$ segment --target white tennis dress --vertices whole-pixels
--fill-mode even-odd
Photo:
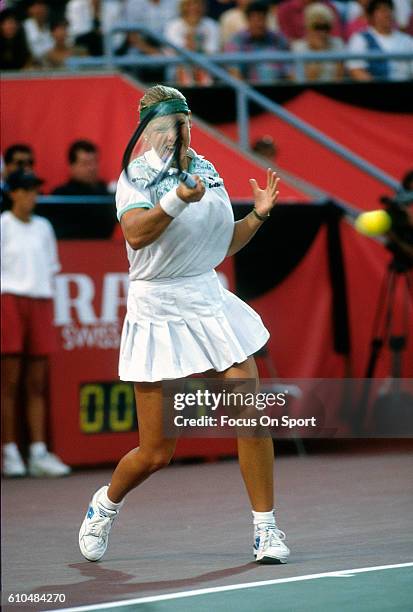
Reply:
[[[180,378],[209,370],[223,371],[235,363],[243,362],[267,342],[269,335],[258,314],[241,300],[222,286],[214,269],[225,257],[233,236],[234,219],[230,201],[222,180],[211,163],[189,149],[190,160],[189,172],[200,176],[206,190],[201,201],[189,204],[171,223],[158,239],[151,244],[136,251],[126,244],[130,267],[129,272],[130,282],[126,314],[121,339],[119,373],[121,381],[149,382]],[[157,186],[148,189],[147,184],[159,170],[160,160],[152,150],[132,163],[130,171],[135,186],[130,185],[123,172],[118,182],[116,197],[118,220],[128,210],[140,207],[151,208],[167,193],[178,186],[178,179],[172,172]]]

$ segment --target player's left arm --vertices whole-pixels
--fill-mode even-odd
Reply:
[[[254,208],[257,214],[252,211],[241,220],[234,223],[234,230],[231,242],[227,252],[227,256],[233,255],[239,251],[250,241],[257,231],[265,221],[274,206],[276,205],[279,193],[278,189],[279,179],[276,172],[269,168],[267,170],[267,183],[265,188],[261,189],[254,178],[249,180],[251,185],[255,204]],[[263,218],[261,221],[257,215]]]

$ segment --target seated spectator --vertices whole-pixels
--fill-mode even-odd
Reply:
[[[18,170],[8,176],[12,209],[1,214],[1,311],[1,352],[2,370],[1,377],[2,435],[4,444],[2,450],[2,474],[8,477],[23,477],[28,473],[34,477],[52,476],[56,477],[68,475],[72,470],[46,448],[47,435],[46,425],[48,357],[56,348],[55,329],[53,323],[53,306],[54,278],[60,268],[55,235],[51,224],[45,219],[33,214],[38,187],[43,181],[30,172]],[[29,450],[28,471],[18,448],[17,417],[27,425],[30,445]],[[25,410],[20,409],[22,400],[25,404]],[[21,386],[24,392],[22,397]]]
[[[168,23],[165,29],[165,36],[167,40],[179,47],[182,47],[194,52],[210,54],[218,52],[219,48],[219,29],[216,23],[211,19],[205,16],[205,9],[204,0],[180,0],[179,9],[180,13],[180,17]],[[197,68],[192,68],[179,66],[171,72],[169,78],[179,84],[188,86],[194,84],[209,85],[212,81],[211,77],[205,72]]]
[[[289,41],[305,38],[305,25],[304,12],[307,5],[316,0],[285,0],[278,5],[277,15],[280,30]],[[332,35],[343,38],[343,30],[340,21],[339,15],[333,3],[326,0],[322,2],[329,6],[334,13],[334,20],[332,30]]]
[[[12,9],[6,9],[0,12],[0,70],[18,70],[32,67],[32,58],[27,41],[24,29],[21,26]]]
[[[367,29],[352,36],[348,44],[348,50],[355,53],[362,53],[368,51],[401,52],[413,52],[413,38],[410,36],[395,29],[393,25],[393,0],[370,0],[366,10],[369,25]],[[352,78],[359,81],[368,81],[376,79],[389,80],[406,80],[413,77],[413,61],[385,60],[372,60],[368,61],[362,60],[351,60],[347,62],[347,67]]]
[[[306,30],[306,38],[292,42],[292,50],[298,53],[302,52],[333,51],[344,51],[344,43],[340,38],[332,36],[331,31],[334,20],[334,14],[330,7],[321,3],[311,3],[306,8],[304,14]],[[326,62],[315,62],[305,62],[304,69],[305,79],[309,81],[315,80],[322,81],[334,81],[342,79],[344,72],[343,63],[330,61]]]
[[[56,188],[52,193],[56,195],[108,195],[109,193],[107,186],[99,177],[98,149],[92,142],[85,140],[79,140],[72,143],[68,151],[68,160],[70,168],[70,177],[68,182]]]
[[[99,56],[103,54],[103,42],[101,30],[101,3],[95,0],[70,0],[66,7],[65,17],[69,25],[69,33],[75,44],[86,49],[88,54],[94,56]],[[104,1],[103,5],[109,4]]]
[[[277,33],[270,31],[267,26],[268,6],[262,2],[252,2],[246,9],[246,13],[248,28],[235,36],[225,47],[225,51],[232,52],[243,52],[247,53],[251,51],[288,50],[288,45],[283,36]],[[233,67],[229,69],[230,73],[237,78],[243,78],[253,83],[270,82],[287,77],[290,71],[289,67],[282,63],[268,62],[260,62],[252,64],[245,64],[241,67]]]
[[[157,34],[163,34],[165,28],[168,23],[179,16],[179,0],[125,0],[125,17],[127,22],[131,24],[137,24],[147,28]],[[148,42],[157,47],[158,43],[154,40],[149,38]],[[145,54],[148,51],[144,50]]]
[[[69,34],[77,46],[85,48],[90,55],[95,56],[103,55],[103,34],[107,32],[117,21],[123,20],[123,0],[112,0],[108,1],[96,0],[69,0],[66,8],[65,17],[69,23]],[[114,50],[118,49],[125,40],[125,35],[122,33],[118,33],[111,37]]]
[[[369,25],[366,10],[369,0],[350,0],[350,2],[346,3],[346,11],[344,16],[345,20],[345,37],[347,41],[355,33],[366,29]],[[393,0],[394,4],[394,14],[395,26],[399,29],[411,34],[409,31],[409,24],[412,17],[412,7],[409,0]]]
[[[76,46],[69,44],[68,26],[68,22],[65,18],[53,24],[51,28],[51,31],[54,42],[53,48],[47,52],[44,58],[44,64],[49,67],[56,69],[57,68],[63,68],[67,59],[74,56],[85,55],[87,54],[86,50],[82,47]]]
[[[219,21],[220,27],[220,36],[221,46],[223,47],[239,32],[246,29],[248,25],[245,10],[252,0],[237,0],[237,6],[228,10],[221,16]],[[276,31],[278,30],[278,25],[275,13],[270,10],[267,15],[267,26],[269,30]]]
[[[28,17],[24,22],[24,27],[29,47],[32,54],[36,61],[40,63],[45,55],[53,46],[53,39],[51,34],[48,20],[49,16],[48,6],[44,0],[29,0],[28,7]]]
[[[178,4],[179,0],[125,0],[124,7],[124,19],[132,25],[135,24],[147,28],[155,34],[163,35],[166,24],[178,16]],[[155,37],[137,32],[127,34],[125,41],[117,51],[117,55],[158,55],[163,53],[161,46]],[[155,82],[165,80],[164,69],[161,67],[148,67],[136,69],[127,69],[133,74],[145,82]]]
[[[126,34],[124,42],[115,53],[117,56],[129,56],[131,57],[143,55],[159,55],[164,53],[163,49],[149,38],[143,36],[137,32],[130,32]],[[146,83],[154,83],[159,81],[161,82],[165,80],[164,67],[152,66],[154,67],[133,67],[125,69],[134,76]]]
[[[32,149],[29,145],[21,143],[17,143],[12,145],[11,145],[5,150],[4,157],[4,166],[2,170],[1,194],[2,198],[2,210],[10,208],[11,202],[9,195],[8,177],[13,173],[20,170],[32,171],[34,166],[34,154]]]

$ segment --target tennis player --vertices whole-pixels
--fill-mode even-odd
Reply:
[[[266,187],[260,188],[254,178],[250,179],[255,205],[253,211],[235,223],[229,198],[222,179],[212,164],[190,148],[191,117],[185,97],[175,88],[157,85],[147,90],[140,102],[140,120],[156,107],[159,116],[152,121],[161,121],[163,116],[174,115],[182,122],[181,166],[194,176],[197,185],[190,189],[171,174],[162,180],[155,189],[147,187],[162,165],[157,153],[156,126],[153,132],[152,150],[132,162],[130,169],[134,185],[121,173],[116,192],[117,213],[125,238],[130,267],[130,289],[121,341],[119,371],[121,380],[134,381],[139,427],[140,446],[132,450],[121,459],[108,486],[103,486],[93,495],[79,533],[79,544],[83,556],[90,561],[100,560],[107,548],[109,531],[123,504],[125,496],[153,473],[169,463],[174,453],[177,440],[164,438],[162,413],[162,380],[183,378],[198,372],[220,377],[258,380],[253,354],[268,341],[269,334],[257,313],[221,285],[214,269],[226,256],[234,254],[246,245],[268,217],[278,198],[278,177],[268,168]],[[285,563],[289,555],[284,533],[278,529],[275,516],[273,485],[273,447],[271,438],[255,438],[239,437],[238,442],[239,463],[252,508],[254,531],[253,553],[258,563]]]

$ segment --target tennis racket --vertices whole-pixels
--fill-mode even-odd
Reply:
[[[122,160],[122,167],[130,183],[134,185],[130,164],[136,159],[147,155],[156,156],[159,167],[157,174],[149,182],[147,186],[152,187],[158,184],[168,175],[176,175],[180,181],[190,188],[195,188],[197,183],[191,174],[185,171],[182,167],[183,132],[185,128],[182,118],[175,114],[167,115],[161,115],[154,109],[140,122],[127,145]]]

